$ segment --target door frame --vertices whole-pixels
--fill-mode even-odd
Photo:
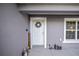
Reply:
[[[44,41],[44,48],[48,47],[47,46],[47,17],[30,17],[30,35],[31,47],[32,49],[32,38],[31,40],[32,36],[31,34],[32,32],[32,19],[35,18],[44,18],[45,22],[45,28],[44,31],[45,31],[44,35],[45,33],[44,38],[45,38]]]

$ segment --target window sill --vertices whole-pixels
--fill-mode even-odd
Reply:
[[[66,40],[64,41],[62,42],[64,43],[79,43],[79,40]]]

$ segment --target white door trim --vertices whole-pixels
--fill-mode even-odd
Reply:
[[[30,38],[32,38],[32,34],[31,36],[32,30],[32,19],[35,18],[44,18],[45,22],[45,30],[44,28],[45,32],[45,34],[44,38],[45,36],[44,43],[44,48],[48,47],[47,46],[47,18],[45,17],[30,17]],[[32,47],[32,39],[31,41],[31,49]]]

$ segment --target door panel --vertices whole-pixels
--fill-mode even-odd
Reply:
[[[32,29],[33,29],[32,32],[32,37],[33,39],[32,44],[35,45],[43,45],[43,23],[40,19],[40,21],[36,20],[37,21],[33,21],[32,26],[33,24]],[[40,23],[41,25],[38,24]],[[37,23],[38,21],[39,23]]]
[[[31,49],[33,45],[44,45],[44,48],[46,48],[47,38],[47,18],[45,17],[30,17],[30,27],[31,39]]]
[[[38,18],[33,18],[31,19],[32,23],[31,27],[31,31],[32,39],[31,37],[32,41],[32,45],[44,45],[44,34],[45,36],[44,32],[45,26],[44,27],[45,20],[41,18],[37,19]]]

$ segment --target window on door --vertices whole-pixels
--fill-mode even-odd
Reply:
[[[64,25],[64,42],[73,43],[79,43],[78,39],[79,41],[79,18],[65,18]]]

